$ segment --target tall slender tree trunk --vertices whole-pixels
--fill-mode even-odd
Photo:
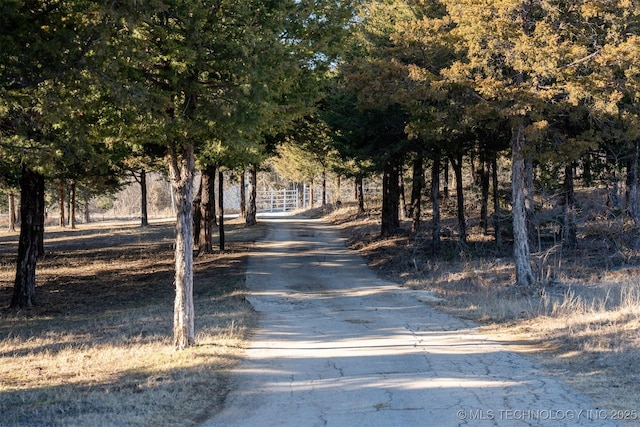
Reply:
[[[537,240],[538,232],[538,219],[535,211],[534,196],[535,192],[534,179],[534,171],[533,160],[531,156],[527,155],[525,158],[525,170],[524,175],[525,183],[524,188],[526,224],[530,244],[534,244]]]
[[[323,167],[322,176],[322,208],[325,208],[327,203],[327,189],[326,172],[326,168]]]
[[[446,200],[448,199],[450,194],[449,187],[449,164],[448,162],[444,162],[443,175],[444,180],[443,193],[443,199]]]
[[[247,214],[246,205],[246,187],[245,189],[246,181],[246,171],[243,169],[240,174],[240,211],[239,216],[240,214],[240,218],[246,219],[246,212]]]
[[[412,175],[412,184],[411,201],[409,211],[409,217],[412,219],[411,232],[416,233],[420,228],[421,217],[422,193],[425,185],[424,172],[424,157],[421,151],[416,156],[413,162]]]
[[[462,243],[467,243],[467,236],[465,212],[464,199],[464,192],[462,178],[463,156],[462,151],[450,156],[451,165],[453,166],[456,183],[457,216],[458,220],[459,238]]]
[[[257,167],[255,164],[251,164],[249,171],[249,200],[247,208],[246,220],[245,222],[247,226],[253,226],[257,224]]]
[[[398,173],[399,175],[399,181],[398,185],[399,193],[399,218],[410,218],[411,216],[409,212],[410,207],[410,203],[406,202],[405,186],[404,177],[404,168],[400,164]]]
[[[440,235],[441,231],[440,199],[440,179],[441,157],[441,152],[439,148],[437,148],[434,154],[431,175],[431,190],[432,212],[432,244],[434,253],[439,253],[441,245]]]
[[[564,215],[563,238],[564,242],[567,247],[572,249],[577,246],[577,231],[575,205],[574,174],[573,172],[574,164],[570,164],[565,167],[565,174],[564,191],[565,195],[564,202]]]
[[[216,212],[215,205],[215,184],[216,166],[207,166],[201,173],[201,188],[199,210],[198,216],[200,220],[198,229],[199,233],[198,238],[199,245],[198,249],[200,254],[213,252],[213,230],[216,223],[215,216]]]
[[[313,208],[315,204],[315,196],[314,187],[315,183],[313,179],[312,179],[309,185],[310,201],[310,208]]]
[[[15,200],[15,194],[12,192],[10,192],[8,197],[9,211],[9,231],[11,232],[15,232],[16,230],[16,216],[15,211],[16,213]]]
[[[619,182],[620,180],[618,171],[619,166],[616,160],[613,171],[610,177],[610,184],[608,193],[607,198],[607,205],[610,211],[614,212],[614,213],[620,209],[619,186]]]
[[[175,259],[175,286],[176,292],[174,306],[173,339],[175,348],[180,350],[195,345],[195,331],[194,320],[195,316],[193,298],[193,187],[195,172],[194,146],[190,144],[185,145],[179,155],[174,144],[169,144],[169,168],[171,181],[176,202],[177,215],[176,224]]]
[[[40,254],[44,225],[44,190],[45,184],[43,176],[23,165],[20,181],[21,221],[17,263],[11,307],[30,308],[36,305],[36,273],[37,259]]]
[[[458,227],[459,239],[462,243],[466,242],[466,223],[464,203],[464,194],[462,178],[463,158],[463,154],[460,152],[454,155],[450,155],[449,159],[454,171],[454,175],[456,188],[456,207]]]
[[[399,204],[400,200],[399,177],[399,166],[400,162],[398,156],[390,156],[385,162],[383,177],[383,194],[382,207],[381,234],[384,238],[395,235],[399,226]]]
[[[58,182],[59,209],[60,213],[59,224],[60,227],[66,227],[65,204],[65,184],[63,179],[61,178]]]
[[[69,203],[70,207],[69,214],[69,221],[71,229],[76,229],[76,217],[75,219],[76,213],[76,181],[71,179],[70,188],[70,192]]]
[[[90,212],[90,200],[85,195],[83,202],[84,207],[83,205],[84,220],[85,224],[89,223],[91,219]]]
[[[497,155],[495,155],[491,162],[492,188],[493,186],[493,207],[494,213],[493,218],[494,232],[496,244],[499,248],[502,244],[501,220],[499,189]]]
[[[358,214],[362,214],[365,212],[364,199],[364,192],[363,177],[360,175],[358,175],[355,180],[355,184],[356,192],[358,207]]]
[[[640,208],[638,192],[638,164],[640,160],[640,140],[635,143],[632,157],[629,162],[627,175],[628,199],[627,203],[629,214],[635,225],[640,224]]]
[[[144,227],[148,226],[149,222],[148,221],[148,199],[147,188],[146,171],[143,167],[140,172],[140,178],[139,182],[141,191],[141,226]]]
[[[488,233],[488,213],[490,178],[490,162],[481,157],[479,176],[480,174],[481,200],[480,219],[485,237]]]
[[[46,217],[45,198],[45,185],[44,178],[42,175],[42,180],[38,184],[38,193],[39,200],[37,204],[37,220],[40,225],[37,229],[37,257],[44,257],[45,253],[44,246],[44,226]]]
[[[219,232],[219,245],[220,251],[225,251],[225,241],[224,218],[224,177],[223,173],[220,169],[218,172],[218,198],[219,218],[218,222]]]
[[[357,177],[355,177],[354,182],[354,191],[353,196],[354,194],[354,200],[357,201],[359,196],[358,191],[358,182],[359,178]]]
[[[198,188],[198,192],[195,194],[193,204],[193,230],[194,248],[198,248],[198,256],[202,253],[201,229],[202,225],[202,216],[201,201],[203,189],[203,185],[204,173],[201,173],[200,178],[200,182]]]
[[[514,257],[516,272],[516,285],[521,286],[530,286],[535,283],[535,279],[530,262],[530,254],[526,210],[525,212],[526,185],[527,179],[526,175],[525,159],[522,152],[525,144],[524,127],[520,126],[514,133],[512,140],[512,198],[514,245]]]
[[[296,209],[300,209],[301,207],[305,207],[305,198],[306,196],[305,191],[305,187],[304,183],[298,182],[296,182],[295,185],[297,198],[296,201]]]

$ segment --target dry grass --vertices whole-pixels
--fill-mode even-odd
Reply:
[[[173,226],[165,223],[145,228],[129,225],[103,227],[88,225],[76,231],[56,229],[45,236],[47,255],[39,265],[37,294],[39,306],[31,310],[12,310],[5,308],[0,311],[0,424],[10,426],[79,426],[196,425],[218,408],[230,387],[228,372],[241,355],[246,335],[254,320],[254,314],[243,296],[244,272],[248,246],[263,231],[262,227],[246,229],[239,224],[227,225],[228,252],[202,256],[196,260],[195,291],[197,346],[181,352],[174,351],[171,341],[173,306],[173,287],[172,256]],[[0,300],[6,305],[10,299],[17,237],[14,233],[0,236]]]
[[[434,291],[446,300],[437,307],[455,315],[479,322],[483,330],[514,350],[524,353],[592,398],[599,406],[624,411],[637,411],[637,403],[640,399],[640,372],[637,368],[640,357],[640,277],[638,268],[630,267],[640,254],[634,242],[638,235],[637,230],[629,230],[618,220],[595,218],[584,226],[580,249],[568,253],[551,244],[535,255],[540,278],[546,283],[532,292],[514,288],[514,271],[509,247],[498,248],[476,229],[465,246],[444,237],[442,252],[437,257],[431,253],[428,232],[414,236],[405,231],[393,239],[379,239],[379,217],[375,215],[356,215],[353,208],[345,207],[326,215],[328,219],[342,227],[351,247],[360,251],[379,274],[409,287]],[[637,425],[638,419],[621,420],[631,425]],[[456,225],[445,223],[444,229],[453,229]]]

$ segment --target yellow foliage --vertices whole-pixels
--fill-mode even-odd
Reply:
[[[542,139],[546,135],[549,128],[549,124],[547,120],[542,120],[535,122],[528,126],[524,130],[527,140],[532,141],[537,141]]]

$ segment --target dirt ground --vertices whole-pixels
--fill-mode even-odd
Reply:
[[[17,233],[0,233],[0,392],[3,396],[0,407],[5,425],[195,425],[207,417],[229,390],[229,380],[224,373],[237,362],[255,317],[243,297],[245,259],[251,243],[265,232],[260,228],[246,229],[240,224],[228,223],[227,251],[199,258],[196,263],[197,330],[199,346],[177,357],[171,348],[173,226],[162,222],[143,229],[131,223],[94,225],[73,230],[54,228],[47,230],[45,257],[38,266],[38,307],[28,311],[9,310],[17,244]],[[516,294],[511,287],[513,273],[508,247],[499,249],[476,228],[465,247],[448,238],[439,257],[430,254],[428,230],[414,237],[402,231],[396,239],[379,239],[379,216],[373,212],[360,217],[346,207],[325,217],[342,227],[351,248],[363,254],[372,268],[383,277],[412,288],[433,290],[445,300],[437,308],[483,324],[483,330],[534,360],[603,406],[617,408],[620,421],[627,425],[640,425],[640,372],[637,367],[640,361],[640,280],[635,266],[638,254],[617,244],[622,233],[605,224],[588,231],[578,250],[571,253],[546,252],[533,254],[546,278],[544,285],[527,295]]]
[[[143,228],[136,223],[100,223],[84,225],[75,230],[48,227],[45,234],[45,257],[38,262],[36,295],[38,306],[30,310],[8,309],[13,283],[17,245],[17,233],[0,233],[0,401],[1,425],[11,426],[58,425],[98,426],[197,425],[221,404],[230,386],[228,370],[238,362],[246,338],[255,320],[255,314],[244,298],[244,277],[247,254],[252,242],[263,233],[260,227],[246,228],[239,222],[227,224],[227,251],[196,257],[194,269],[194,297],[196,308],[196,346],[177,353],[172,346],[173,297],[173,224],[164,220]]]

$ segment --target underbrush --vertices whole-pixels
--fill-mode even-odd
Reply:
[[[238,225],[228,224],[227,245],[230,250],[196,258],[194,269],[194,295],[196,318],[196,346],[180,352],[175,352],[172,341],[173,297],[173,228],[169,223],[143,228],[132,226],[104,229],[88,225],[76,230],[52,231],[45,236],[47,255],[39,264],[37,292],[39,305],[31,310],[0,309],[0,426],[186,426],[199,424],[221,405],[230,387],[229,370],[240,358],[246,336],[256,316],[243,295],[245,261],[249,243],[261,229],[248,230]],[[9,302],[12,283],[15,235],[3,235],[1,241],[0,297],[4,307]]]
[[[594,218],[582,228],[582,239],[577,249],[569,251],[552,242],[531,256],[540,284],[529,289],[514,287],[515,273],[509,245],[498,246],[478,229],[473,230],[466,244],[461,244],[445,233],[456,226],[445,222],[440,252],[434,256],[427,231],[410,236],[408,223],[403,223],[396,237],[385,240],[379,237],[380,217],[374,214],[356,214],[354,208],[347,206],[327,214],[326,219],[342,228],[350,247],[359,251],[380,275],[410,288],[433,291],[444,300],[434,306],[455,315],[478,322],[483,331],[519,351],[525,352],[604,406],[632,411],[640,398],[640,372],[635,368],[640,360],[640,276],[634,264],[640,254],[637,230],[628,228],[617,219]]]

